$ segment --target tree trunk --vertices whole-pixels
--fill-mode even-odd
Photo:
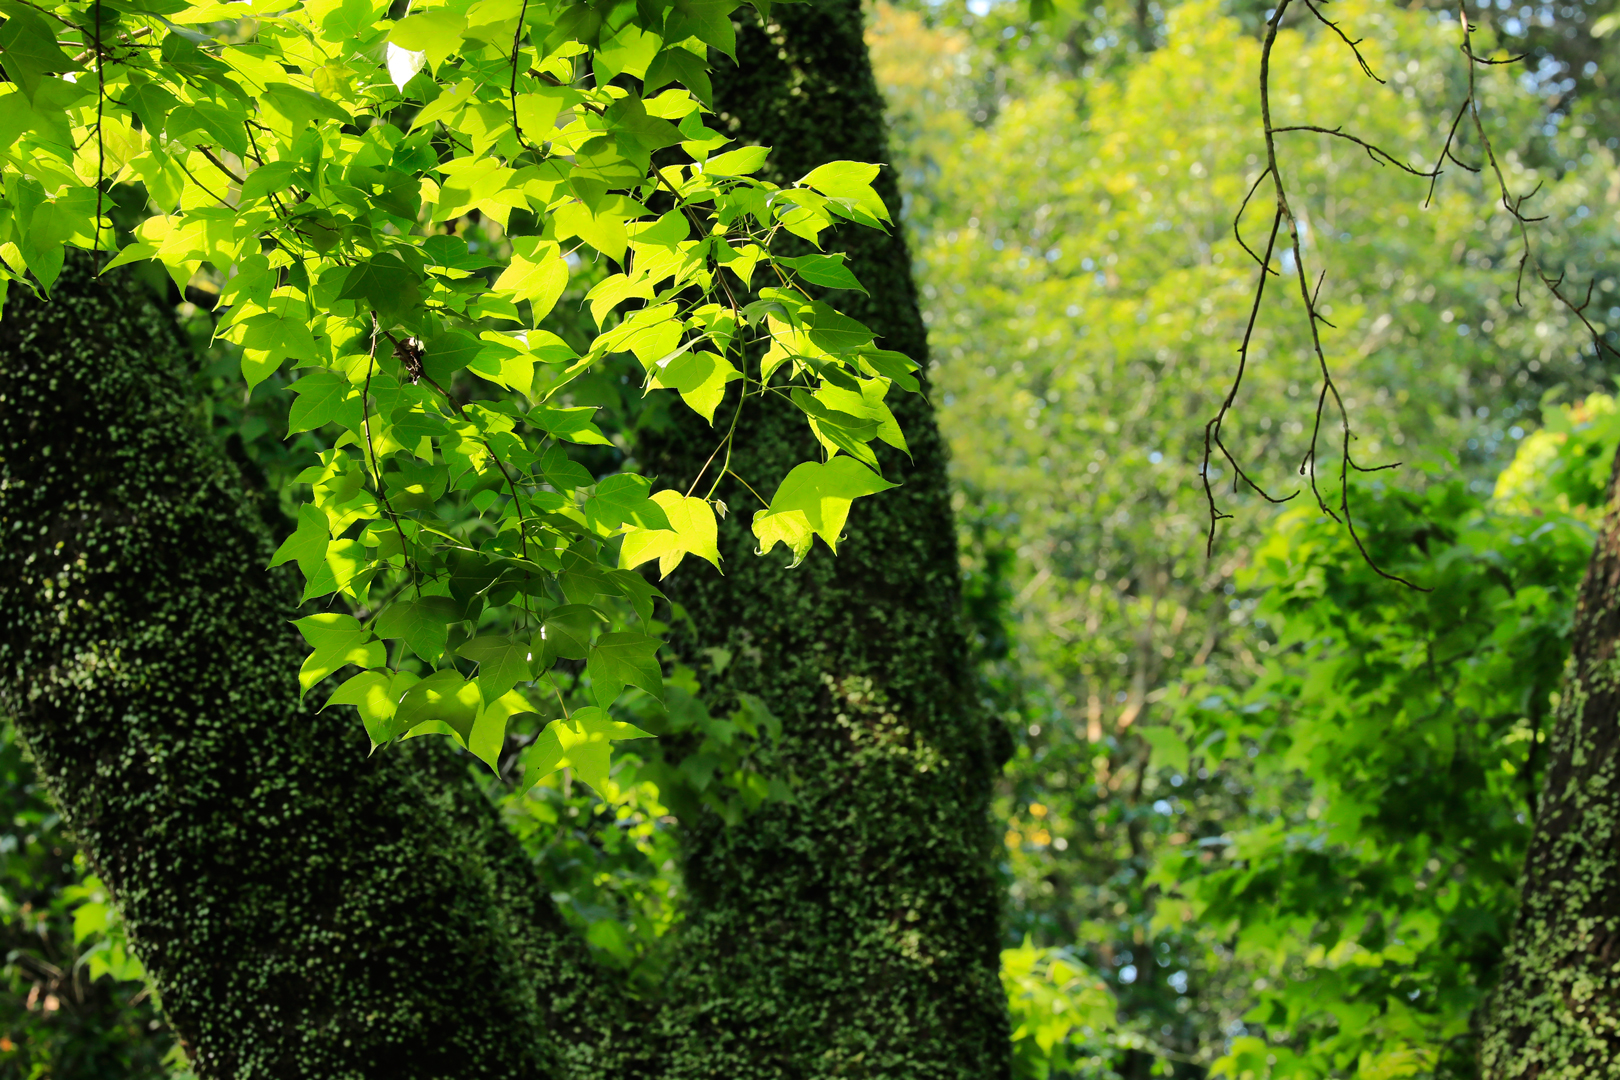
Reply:
[[[567,956],[545,957],[544,928],[527,927],[521,957],[510,913],[497,901],[525,867],[483,858],[499,827],[466,770],[434,739],[367,758],[363,735],[351,717],[298,702],[299,643],[288,627],[291,582],[263,569],[270,547],[235,472],[200,427],[174,359],[180,353],[172,324],[127,281],[91,277],[88,260],[72,261],[48,306],[13,291],[0,331],[0,703],[10,713],[72,830],[116,898],[171,1023],[201,1077],[536,1077],[555,1074],[536,978],[558,987],[572,977]]]
[[[692,620],[675,631],[674,650],[701,672],[711,709],[729,711],[742,691],[760,696],[785,724],[777,767],[797,782],[795,803],[769,803],[730,828],[712,814],[685,823],[685,876],[691,897],[678,968],[662,1021],[673,1047],[668,1076],[725,1078],[839,1076],[996,1078],[1010,1070],[1006,999],[999,982],[998,899],[991,871],[990,785],[1005,756],[1005,733],[976,701],[960,622],[958,566],[944,445],[926,400],[894,389],[889,395],[913,454],[886,453],[883,475],[904,486],[857,502],[836,557],[821,549],[790,571],[780,551],[761,559],[748,526],[758,501],[728,477],[716,493],[732,508],[720,530],[725,577],[702,565],[678,569],[662,586]],[[829,159],[886,160],[882,100],[872,77],[857,0],[776,7],[764,26],[749,16],[739,25],[738,69],[721,60],[716,76],[717,126],[740,141],[773,146],[770,180],[787,184]],[[835,302],[879,333],[881,345],[926,361],[926,339],[899,225],[888,235],[850,225],[835,237],[871,297],[842,291]],[[798,411],[751,398],[744,407],[731,467],[757,489],[821,453]],[[649,470],[683,491],[701,470],[720,435],[686,413],[672,430],[637,447]],[[887,169],[877,186],[898,222],[897,178]],[[730,656],[722,671],[704,665],[716,647]],[[716,414],[729,418],[735,396]]]
[[[1522,881],[1520,907],[1500,983],[1492,997],[1480,1054],[1485,1079],[1573,1080],[1620,1076],[1620,677],[1620,456],[1608,492],[1608,511],[1576,605],[1573,653],[1547,750],[1546,774]]]

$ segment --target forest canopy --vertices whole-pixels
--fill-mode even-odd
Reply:
[[[352,801],[398,786],[422,806],[374,825],[422,875],[412,933],[484,933],[471,985],[499,986],[482,1052],[515,1075],[796,1075],[834,1058],[848,1075],[1066,1078],[1607,1076],[1620,988],[1599,980],[1589,1015],[1557,989],[1608,954],[1557,919],[1611,919],[1597,884],[1533,894],[1608,816],[1603,745],[1583,658],[1603,650],[1582,575],[1603,552],[1620,417],[1610,390],[1620,198],[1609,7],[1169,4],[578,2],[322,3],[0,2],[3,331],[0,378],[16,432],[0,450],[0,526],[31,539],[0,566],[0,599],[24,614],[3,642],[0,1062],[26,1076],[303,1075],[263,1045],[239,1053],[166,919],[190,886],[133,852],[163,770],[74,763],[180,759],[203,786],[255,776],[252,799],[308,768]],[[173,520],[228,502],[215,552],[174,573],[186,594],[253,595],[240,619],[197,619],[240,635],[179,666],[140,651],[167,614],[77,614],[131,531],[93,531],[188,469],[208,478]],[[69,363],[95,416],[144,425],[135,452],[92,439],[57,503],[36,365],[122,337],[163,361],[122,383]],[[187,747],[248,744],[208,711],[235,691],[233,647],[280,680],[253,738],[287,741],[285,772],[230,752],[214,772]],[[148,702],[165,666],[197,676],[198,713],[105,731],[76,718]],[[367,1032],[364,1054],[485,1030],[430,993],[413,1021]],[[245,837],[197,892],[219,903],[284,849]],[[141,331],[49,330],[52,308],[99,303]],[[138,680],[101,675],[90,642],[124,641]],[[336,1000],[363,1002],[372,982],[333,971],[306,976]],[[362,943],[373,914],[289,914]],[[344,875],[367,873],[363,843],[320,830]],[[317,947],[292,930],[267,962],[280,980]],[[1291,230],[1261,259],[1274,180]],[[319,1037],[327,1075],[368,1075],[338,1044]],[[57,579],[38,575],[85,528],[84,555]],[[278,994],[221,971],[248,1004]],[[177,865],[205,848],[164,828]]]

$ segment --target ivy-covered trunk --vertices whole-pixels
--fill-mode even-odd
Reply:
[[[1620,653],[1620,459],[1608,491],[1608,510],[1579,596],[1575,616],[1573,652],[1546,752],[1547,769],[1522,880],[1520,905],[1512,941],[1486,1022],[1481,1057],[1484,1080],[1584,1080],[1620,1076]]]
[[[49,306],[12,289],[0,332],[0,704],[11,715],[79,842],[115,896],[170,1022],[201,1077],[541,1077],[555,1074],[536,979],[561,987],[573,978],[565,939],[546,937],[543,893],[530,902],[520,937],[505,899],[528,870],[505,856],[488,803],[436,739],[367,758],[363,733],[342,709],[323,714],[297,696],[301,646],[289,628],[291,582],[265,569],[270,544],[234,469],[199,426],[172,323],[122,275],[96,280],[84,260],[71,260]]]
[[[998,898],[993,879],[989,795],[1007,740],[975,698],[959,616],[958,562],[944,447],[927,400],[892,387],[889,397],[911,449],[882,457],[883,474],[902,486],[856,503],[836,557],[821,546],[793,570],[781,550],[760,558],[748,524],[760,503],[744,484],[724,477],[716,494],[731,508],[720,530],[725,576],[702,565],[680,568],[662,586],[691,619],[675,628],[674,651],[700,672],[712,710],[730,710],[741,692],[758,695],[784,723],[775,767],[796,784],[793,803],[769,803],[731,827],[712,815],[687,823],[685,874],[691,900],[663,1025],[673,1041],[669,1077],[873,1076],[987,1079],[1008,1074],[1009,1044],[1005,996],[999,983]],[[716,71],[716,126],[741,142],[773,146],[769,178],[784,185],[830,159],[887,160],[882,101],[871,72],[858,0],[777,7],[763,25],[750,17],[739,24],[737,69],[722,60]],[[889,234],[846,228],[834,238],[871,296],[839,293],[839,307],[877,331],[880,345],[926,361],[926,341],[904,241],[897,226]],[[800,415],[769,397],[744,404],[730,469],[761,493],[797,463],[821,456]],[[672,431],[639,449],[650,470],[684,491],[703,469],[721,434],[689,414]],[[897,178],[886,169],[877,189],[898,220]],[[711,463],[698,493],[708,490],[719,462]],[[729,423],[734,396],[716,414]]]

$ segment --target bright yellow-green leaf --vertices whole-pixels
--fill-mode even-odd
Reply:
[[[670,529],[631,528],[626,531],[620,552],[620,568],[629,569],[655,558],[659,560],[660,576],[667,576],[689,552],[703,558],[719,569],[720,557],[717,546],[717,524],[713,509],[705,499],[685,496],[672,489],[666,489],[651,496],[651,500],[661,508],[671,525]]]
[[[840,455],[825,463],[802,463],[791,470],[773,497],[768,508],[756,512],[752,527],[760,543],[761,554],[768,553],[778,542],[786,544],[793,553],[795,567],[808,554],[814,535],[820,535],[835,553],[853,499],[896,487],[852,458]]]

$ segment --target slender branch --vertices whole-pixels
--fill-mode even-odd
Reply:
[[[1268,272],[1276,275],[1277,271],[1271,269],[1264,260],[1251,249],[1241,235],[1240,226],[1241,220],[1246,208],[1259,186],[1269,175],[1269,167],[1256,178],[1245,196],[1234,218],[1233,229],[1236,240],[1252,258]]]
[[[1592,292],[1589,287],[1587,301],[1577,305],[1562,291],[1565,275],[1561,272],[1555,279],[1543,269],[1530,238],[1528,225],[1546,219],[1542,217],[1528,217],[1523,212],[1524,203],[1537,194],[1542,186],[1538,183],[1528,194],[1513,197],[1480,115],[1475,82],[1475,64],[1505,63],[1510,61],[1487,61],[1473,53],[1471,38],[1473,29],[1464,3],[1459,2],[1459,15],[1463,32],[1461,48],[1468,60],[1468,94],[1465,104],[1491,170],[1496,178],[1502,205],[1514,219],[1521,238],[1522,248],[1515,294],[1516,302],[1522,306],[1521,288],[1524,269],[1530,269],[1552,296],[1585,327],[1600,358],[1605,350],[1620,358],[1620,351],[1606,341],[1601,330],[1584,314]]]
[[[239,186],[245,183],[245,178],[238,175],[232,170],[212,152],[211,148],[205,145],[200,145],[196,148],[225,175]]]
[[[1277,160],[1276,136],[1283,132],[1302,131],[1338,137],[1362,147],[1374,162],[1392,164],[1408,174],[1432,180],[1440,173],[1440,164],[1427,171],[1410,166],[1379,147],[1341,129],[1309,125],[1273,125],[1271,112],[1270,67],[1281,24],[1291,0],[1282,0],[1268,22],[1260,60],[1259,89],[1267,166],[1245,197],[1234,223],[1235,235],[1244,210],[1263,179],[1270,178],[1275,201],[1272,224],[1257,280],[1249,316],[1239,347],[1239,365],[1230,388],[1214,418],[1206,426],[1202,476],[1210,519],[1205,553],[1212,553],[1218,521],[1229,516],[1221,511],[1215,499],[1209,471],[1217,449],[1238,477],[1271,502],[1285,502],[1268,494],[1246,474],[1222,441],[1222,428],[1240,388],[1265,291],[1266,279],[1279,235],[1285,226],[1300,296],[1306,311],[1312,352],[1321,381],[1309,445],[1300,466],[1320,510],[1345,525],[1363,559],[1381,576],[1416,589],[1416,584],[1382,569],[1372,558],[1356,528],[1350,505],[1350,471],[1377,471],[1390,465],[1365,469],[1354,463],[1351,450],[1352,432],[1347,409],[1332,374],[1320,336],[1321,325],[1334,326],[1319,309],[1320,290],[1327,272],[1319,273],[1314,290],[1309,283],[1300,221],[1290,205],[1287,189]],[[1318,484],[1317,464],[1325,412],[1330,401],[1339,412],[1341,452],[1337,508],[1330,504]],[[1368,77],[1382,84],[1353,40],[1319,10],[1313,0],[1302,0],[1311,13],[1345,42]],[[1251,256],[1255,255],[1238,234],[1238,240]]]
[[[375,357],[378,338],[379,322],[374,311],[371,316],[373,324],[368,357],[368,366],[362,397],[362,420],[367,446],[367,454],[373,475],[374,486],[378,498],[394,527],[402,545],[402,554],[411,573],[413,582],[417,580],[415,564],[410,555],[410,548],[397,516],[387,498],[380,477],[380,464],[377,459],[370,422],[370,388],[372,376],[376,368]]]
[[[1339,127],[1331,129],[1313,125],[1290,125],[1270,129],[1275,133],[1303,131],[1329,135],[1349,141],[1363,147],[1374,161],[1380,164],[1387,162],[1412,175],[1424,178],[1432,178],[1438,175],[1438,169],[1426,171],[1415,168],[1396,159],[1386,151],[1377,146],[1345,132]]]
[[[101,41],[101,0],[95,0],[93,11],[97,85],[96,131],[97,139],[98,165],[96,186],[97,199],[93,253],[100,255],[100,236],[102,229],[103,189],[105,170],[105,150],[103,132],[103,123],[105,96],[104,63]]]
[[[1338,24],[1326,18],[1312,0],[1303,0],[1316,19],[1329,28],[1350,48],[1362,70],[1367,76],[1381,85],[1385,85],[1385,80],[1376,75],[1363,56],[1358,47],[1363,39],[1350,40]]]

